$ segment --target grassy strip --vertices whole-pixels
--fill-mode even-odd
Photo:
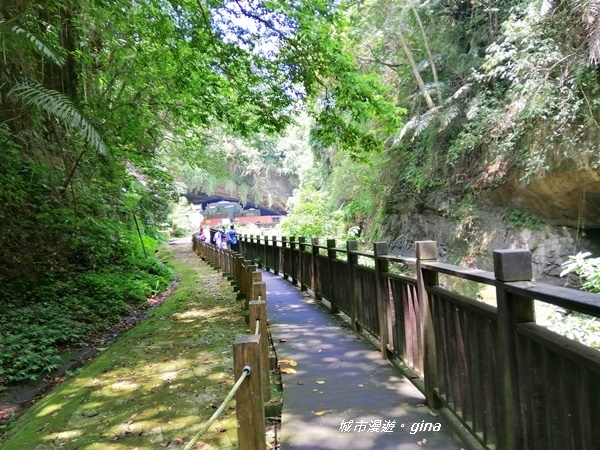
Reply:
[[[41,449],[154,449],[166,447],[182,447],[208,420],[235,382],[233,376],[232,343],[235,336],[249,331],[229,283],[192,253],[190,243],[169,246],[170,251],[162,250],[160,257],[175,270],[180,280],[177,290],[165,303],[152,311],[151,317],[122,335],[97,358],[82,369],[78,376],[67,381],[25,413],[10,429],[7,437],[0,445],[4,450]],[[237,437],[234,402],[200,440],[198,448],[237,449]]]

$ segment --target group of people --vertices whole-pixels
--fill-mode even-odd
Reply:
[[[229,230],[226,231],[225,226],[221,229],[216,231],[212,238],[212,241],[217,247],[225,249],[230,249],[235,252],[239,252],[239,242],[237,232],[235,229],[234,225],[231,225]],[[200,226],[199,236],[200,240],[205,241],[207,238],[204,233],[204,229]]]

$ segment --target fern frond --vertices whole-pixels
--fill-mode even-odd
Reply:
[[[10,90],[9,95],[14,94],[21,98],[25,103],[39,107],[60,119],[68,127],[78,131],[87,142],[101,154],[106,154],[108,149],[99,133],[96,129],[75,106],[68,97],[56,91],[48,89],[36,82],[23,83],[19,82]]]
[[[587,38],[589,46],[589,59],[592,64],[597,64],[600,60],[600,1],[594,0],[590,2],[588,13],[589,18],[587,26]]]
[[[408,132],[415,128],[417,124],[419,118],[420,117],[416,116],[412,118],[402,127],[402,128],[397,137],[394,141],[394,145],[396,144],[403,139],[407,132]]]
[[[445,103],[449,104],[457,100],[468,92],[472,86],[472,84],[468,83],[467,83],[455,91],[453,95],[448,98]]]
[[[25,37],[29,42],[31,42],[36,49],[51,61],[60,66],[63,66],[65,62],[64,58],[58,54],[55,50],[51,49],[50,46],[45,43],[39,38],[30,32],[16,25],[12,27],[12,32],[17,35],[21,35]]]
[[[457,105],[453,105],[445,109],[444,109],[440,115],[439,120],[441,128],[446,128],[459,114],[460,111]]]
[[[419,120],[414,130],[414,136],[418,136],[438,117],[440,110],[439,106],[429,110],[420,116]]]
[[[541,15],[545,15],[553,9],[554,5],[554,1],[552,0],[542,0],[542,3],[540,9],[540,13]]]

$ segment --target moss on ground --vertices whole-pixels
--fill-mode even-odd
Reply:
[[[163,304],[152,311],[149,318],[122,335],[91,362],[74,378],[67,381],[32,407],[13,425],[0,445],[4,450],[44,449],[91,450],[98,449],[131,450],[147,450],[163,448],[182,448],[212,415],[235,382],[233,375],[232,344],[235,336],[249,332],[241,308],[228,281],[194,254],[189,241],[161,250],[161,258],[177,272],[180,281],[177,289]],[[233,449],[238,447],[234,401],[222,415],[200,439],[197,448]]]

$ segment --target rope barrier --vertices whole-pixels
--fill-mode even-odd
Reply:
[[[253,334],[257,335],[260,334],[260,319],[256,319],[255,326],[255,333]]]
[[[192,439],[184,448],[184,450],[190,450],[197,441],[208,429],[223,411],[232,399],[246,377],[250,374],[251,370],[250,366],[244,366],[243,371],[238,380],[232,388],[230,392],[215,413],[211,417],[208,421],[196,434]]]

